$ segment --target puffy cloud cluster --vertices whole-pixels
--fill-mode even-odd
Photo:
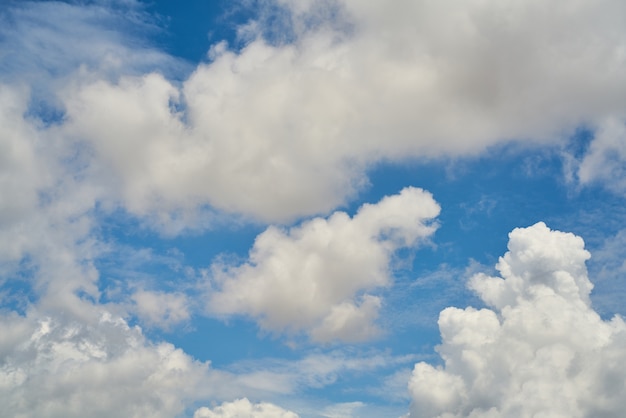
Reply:
[[[48,317],[32,312],[26,317],[3,314],[0,326],[0,398],[3,416],[20,417],[108,417],[113,416],[136,417],[173,417],[184,411],[186,404],[201,397],[208,389],[201,383],[207,381],[208,365],[195,361],[178,349],[167,343],[153,344],[146,340],[139,329],[129,327],[124,320],[103,312],[99,319],[93,322],[72,320],[61,317]]]
[[[194,413],[194,418],[298,418],[298,415],[290,411],[285,410],[275,405],[268,403],[262,403],[252,404],[246,397],[232,402],[226,402],[219,406],[213,409],[205,407],[199,409]]]
[[[439,320],[442,342],[437,350],[445,363],[441,368],[418,362],[408,385],[413,399],[410,417],[461,417],[542,416],[559,417],[620,416],[626,406],[626,373],[621,365],[626,361],[626,325],[620,316],[608,321],[603,321],[590,305],[589,296],[592,286],[587,276],[585,262],[589,257],[582,239],[572,234],[549,230],[542,222],[528,228],[514,230],[510,235],[509,250],[496,266],[502,277],[491,277],[481,274],[475,275],[468,284],[493,309],[448,308],[441,312]]]
[[[402,190],[399,194],[385,197],[378,204],[364,204],[351,219],[345,212],[336,212],[326,219],[316,218],[288,230],[271,227],[257,237],[248,262],[240,266],[214,265],[214,280],[216,287],[209,296],[208,309],[217,314],[244,314],[256,318],[264,329],[276,331],[306,330],[313,340],[322,342],[338,339],[346,341],[361,341],[375,336],[379,331],[374,324],[381,302],[380,298],[364,292],[390,284],[390,260],[395,250],[414,246],[429,237],[436,229],[433,219],[439,214],[440,208],[429,193],[419,189],[410,187]]]
[[[17,304],[10,284],[27,281],[26,316],[4,313],[0,325],[0,403],[10,416],[173,416],[183,410],[185,398],[194,398],[207,367],[167,344],[153,344],[119,318],[94,317],[100,296],[99,272],[94,265],[103,246],[95,235],[97,212],[121,208],[172,233],[202,224],[213,209],[277,223],[335,209],[366,185],[365,171],[375,163],[410,157],[471,154],[511,139],[552,140],[585,123],[601,127],[577,172],[581,182],[606,181],[621,192],[626,86],[625,29],[626,3],[620,0],[572,1],[350,0],[279,2],[291,15],[293,36],[288,43],[263,39],[263,20],[245,27],[249,42],[237,52],[217,43],[210,52],[210,59],[185,76],[176,61],[129,34],[150,29],[134,1],[76,3],[58,2],[6,2],[0,5],[0,213],[0,280],[2,301],[10,300],[7,311]],[[415,415],[512,413],[544,410],[547,403],[566,416],[610,414],[621,406],[623,376],[619,372],[624,326],[620,319],[603,323],[589,306],[590,285],[585,274],[582,241],[537,227],[512,233],[510,254],[499,264],[503,279],[476,276],[471,285],[494,310],[445,310],[441,316],[445,370],[418,364],[411,382]],[[217,266],[208,310],[219,315],[249,315],[270,331],[305,331],[314,341],[360,341],[374,336],[381,299],[367,292],[391,284],[389,261],[395,251],[431,236],[439,209],[427,192],[410,189],[363,208],[352,218],[340,211],[287,230],[271,227],[258,237],[247,264]],[[188,301],[183,294],[135,289],[132,310],[147,323],[176,323],[190,317]],[[205,413],[218,414],[245,402],[239,401]]]
[[[178,221],[191,226],[198,222],[197,212],[208,205],[221,211],[241,213],[266,221],[281,221],[332,210],[364,186],[366,169],[382,159],[394,160],[420,156],[473,154],[509,139],[552,141],[587,123],[596,125],[610,116],[623,121],[626,84],[624,2],[617,0],[572,3],[564,0],[544,1],[409,1],[405,0],[361,2],[348,0],[332,2],[278,2],[291,18],[291,42],[272,43],[263,38],[264,20],[247,26],[248,44],[234,52],[221,43],[212,48],[209,62],[201,64],[179,84],[155,73],[136,75],[148,65],[134,63],[127,49],[109,47],[118,38],[109,36],[103,56],[115,61],[115,75],[123,74],[125,64],[134,69],[122,78],[84,69],[54,84],[58,107],[66,113],[57,133],[80,144],[77,152],[88,162],[83,179],[102,188],[102,200],[113,201],[139,216],[150,215],[163,224]],[[160,58],[147,48],[138,48],[147,62],[158,63]],[[51,4],[39,11],[50,13]],[[588,162],[580,172],[585,178]]]

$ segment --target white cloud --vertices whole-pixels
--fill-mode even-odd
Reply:
[[[0,53],[0,79],[29,84],[39,93],[53,93],[55,88],[64,82],[63,78],[72,74],[81,66],[95,70],[102,76],[114,76],[122,73],[140,73],[156,69],[172,73],[182,65],[167,54],[150,47],[143,36],[159,31],[151,17],[143,11],[137,1],[95,1],[89,2],[41,1],[21,1],[16,2],[4,2],[0,7],[0,31],[3,47]],[[45,94],[37,98],[52,99]]]
[[[357,411],[362,409],[367,406],[361,402],[348,402],[344,403],[336,404],[325,408],[321,412],[321,416],[328,418],[351,418],[356,416]]]
[[[188,308],[190,304],[186,296],[181,293],[169,293],[140,289],[134,293],[131,297],[134,303],[133,309],[141,320],[150,326],[157,327],[161,327],[167,329],[174,325],[189,319],[190,313]]]
[[[395,250],[414,246],[430,236],[437,227],[431,222],[439,213],[439,207],[430,194],[418,188],[405,188],[399,194],[386,197],[376,204],[364,204],[352,219],[345,212],[336,212],[326,219],[316,218],[288,230],[271,227],[257,237],[248,262],[240,266],[213,265],[215,287],[210,294],[207,308],[213,313],[226,315],[243,314],[256,318],[263,329],[275,331],[307,331],[313,340],[324,342],[337,339],[347,341],[362,341],[373,337],[379,332],[374,324],[381,302],[380,298],[364,293],[391,284],[389,260]]]
[[[98,321],[76,321],[65,318],[41,316],[32,310],[28,316],[6,315],[2,317],[2,342],[0,346],[0,403],[4,406],[1,415],[15,417],[109,417],[113,416],[136,417],[171,417],[183,412],[187,404],[202,397],[209,389],[202,384],[208,377],[208,364],[195,361],[178,349],[167,343],[154,344],[147,342],[139,329],[130,327],[122,320],[102,311]]]
[[[574,3],[566,1],[445,1],[437,3],[413,0],[355,2],[346,0],[332,3],[342,13],[325,13],[317,2],[282,3],[293,10],[293,42],[273,45],[258,36],[240,51],[229,51],[224,45],[213,47],[211,62],[201,64],[181,85],[156,74],[142,74],[104,82],[101,76],[82,72],[63,85],[59,100],[67,109],[67,120],[59,131],[84,143],[89,155],[88,181],[104,186],[111,200],[140,216],[150,215],[166,224],[174,219],[192,225],[207,205],[222,211],[244,214],[267,222],[290,221],[300,216],[328,212],[352,197],[366,184],[365,170],[382,159],[394,161],[412,157],[475,154],[492,145],[515,139],[554,143],[583,124],[597,124],[610,116],[623,119],[626,86],[625,57],[624,3],[619,0]],[[248,27],[264,33],[263,21]]]
[[[614,119],[608,119],[599,125],[590,146],[577,167],[577,176],[581,184],[585,185],[596,182],[602,183],[615,192],[622,193],[626,192],[626,126],[623,119],[618,120]]]
[[[246,397],[232,402],[226,402],[219,406],[213,409],[205,407],[199,409],[194,413],[194,418],[298,418],[298,415],[293,412],[285,410],[275,405],[268,403],[262,403],[252,404]]]
[[[470,280],[469,285],[493,309],[447,308],[441,312],[439,320],[442,342],[438,350],[445,364],[437,368],[423,362],[416,365],[409,384],[413,400],[410,417],[454,417],[547,416],[556,417],[619,416],[626,406],[625,373],[620,365],[626,360],[626,324],[618,315],[609,321],[603,321],[590,305],[589,296],[592,286],[587,276],[585,262],[589,257],[582,239],[572,234],[552,231],[541,222],[531,227],[513,230],[510,235],[509,250],[497,265],[501,278],[477,274]]]
[[[37,151],[37,133],[34,127],[26,122],[22,116],[26,108],[27,96],[24,92],[5,85],[0,85],[0,194],[3,198],[0,202],[0,225],[7,226],[21,218],[25,211],[29,213],[38,201],[37,190],[46,185],[45,174],[46,167],[38,164]],[[4,258],[12,252],[5,249],[0,256]]]
[[[0,250],[2,280],[11,280],[26,259],[37,308],[53,317],[46,333],[33,317],[5,317],[0,348],[3,353],[3,381],[9,382],[7,403],[18,417],[27,406],[54,415],[55,408],[79,408],[58,413],[69,417],[84,406],[91,415],[99,413],[97,380],[86,383],[80,379],[93,371],[118,379],[118,364],[146,365],[141,373],[172,374],[171,361],[183,366],[192,360],[167,345],[151,345],[122,323],[74,324],[73,320],[95,321],[91,301],[99,301],[99,271],[93,266],[102,245],[94,237],[94,207],[107,211],[120,207],[172,233],[208,222],[207,207],[267,221],[288,221],[304,215],[331,211],[366,184],[365,171],[375,163],[415,157],[475,153],[504,140],[519,138],[543,141],[566,134],[582,123],[624,119],[624,2],[617,0],[572,3],[565,1],[440,1],[338,1],[345,13],[315,15],[322,20],[335,15],[349,24],[295,25],[294,43],[272,45],[258,37],[239,52],[215,49],[211,62],[199,65],[191,76],[180,83],[148,70],[170,71],[177,61],[129,35],[121,26],[148,28],[144,15],[114,11],[100,4],[88,6],[58,2],[13,2],[0,8],[0,80],[31,88],[0,87]],[[419,222],[435,217],[439,209],[430,201],[428,214],[405,211],[406,198],[364,207],[353,219],[340,212],[285,231],[272,227],[259,237],[247,265],[226,267],[209,309],[222,314],[244,314],[256,318],[265,329],[305,331],[318,342],[340,338],[356,342],[373,336],[381,298],[366,293],[390,283],[389,260],[391,252],[433,232]],[[609,180],[621,167],[609,154],[622,158],[621,124],[605,124],[578,171],[582,181]],[[187,314],[180,298],[175,295],[136,293],[137,308],[145,319],[156,321],[163,313],[176,321]],[[477,291],[497,307],[515,299],[517,291],[535,291],[514,279],[505,287],[485,278],[474,280]],[[585,305],[587,288],[581,272],[571,272],[580,280],[572,284],[560,275],[551,276],[550,286]],[[163,406],[145,394],[133,391],[148,415],[180,410],[180,403],[166,396]],[[110,393],[122,416],[136,414],[121,392]],[[64,371],[66,389],[78,398],[51,389],[57,379],[48,370]],[[315,2],[284,3],[305,15]],[[133,334],[138,345],[108,345]],[[600,324],[597,329],[620,328],[619,321]],[[492,323],[493,315],[481,311],[475,317]],[[154,309],[156,300],[164,302],[165,312]],[[60,113],[47,121],[46,110]],[[113,361],[102,366],[101,354]],[[240,285],[253,287],[240,293]]]
[[[604,238],[601,243],[601,245],[593,250],[593,257],[589,264],[590,271],[594,278],[594,290],[591,296],[593,304],[601,315],[617,313],[621,314],[622,316],[626,315],[626,307],[623,302],[626,298],[626,283],[623,278],[626,277],[626,229],[621,229],[616,235]]]

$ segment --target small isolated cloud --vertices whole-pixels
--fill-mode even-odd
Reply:
[[[441,312],[439,320],[442,343],[437,349],[445,364],[437,368],[422,362],[415,366],[409,385],[412,398],[410,417],[492,417],[513,416],[588,417],[621,416],[626,406],[626,372],[622,366],[626,360],[626,324],[618,315],[609,321],[603,321],[590,305],[589,294],[593,286],[588,278],[585,263],[589,256],[582,239],[572,234],[549,230],[542,222],[528,228],[515,230],[510,233],[509,250],[496,264],[501,277],[489,277],[483,274],[474,275],[468,284],[491,309],[447,308]]]
[[[258,236],[250,253],[248,262],[240,266],[214,265],[214,280],[216,288],[209,298],[208,309],[213,313],[226,315],[239,314],[249,315],[257,320],[263,329],[274,331],[306,331],[314,341],[325,342],[333,340],[360,341],[374,337],[379,331],[374,324],[381,302],[380,297],[363,293],[390,284],[390,258],[396,249],[414,246],[434,233],[436,226],[432,221],[439,213],[440,208],[429,193],[419,189],[410,187],[402,190],[399,194],[386,197],[376,204],[364,204],[352,219],[345,212],[336,212],[326,219],[316,218],[288,230],[271,227]]]
[[[246,397],[232,402],[226,402],[219,406],[213,409],[202,407],[195,412],[193,418],[298,418],[297,414],[293,412],[285,410],[277,406],[270,403],[261,403],[253,404]]]

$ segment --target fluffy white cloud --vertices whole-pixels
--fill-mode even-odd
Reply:
[[[172,232],[207,222],[206,207],[248,215],[266,221],[283,221],[334,209],[366,184],[365,170],[382,159],[395,160],[410,157],[474,153],[507,139],[553,140],[585,123],[598,124],[610,116],[623,120],[626,85],[624,46],[624,3],[618,0],[592,2],[540,1],[481,2],[450,0],[435,3],[416,0],[345,2],[278,2],[291,13],[292,42],[273,44],[262,38],[264,19],[247,27],[253,36],[241,51],[229,51],[222,43],[213,47],[210,62],[201,64],[181,84],[145,70],[158,67],[169,72],[176,62],[124,32],[130,24],[148,29],[147,16],[127,4],[126,12],[95,5],[82,7],[58,2],[34,3],[8,7],[9,25],[2,42],[12,66],[3,69],[4,78],[35,86],[44,76],[46,93],[35,87],[32,113],[38,114],[41,100],[66,116],[40,129],[40,135],[59,137],[67,151],[30,155],[28,148],[7,153],[11,166],[29,157],[37,168],[67,164],[68,155],[81,162],[70,171],[104,206],[119,205],[139,216],[149,216],[156,226]],[[606,152],[593,151],[580,168],[582,181],[607,175]],[[33,178],[39,168],[1,187],[44,187],[40,177]],[[598,141],[597,148],[621,149],[615,140]],[[23,204],[34,195],[26,193],[11,205]],[[19,116],[4,129],[19,129]],[[81,41],[68,47],[67,38]]]
[[[444,362],[442,368],[419,362],[415,367],[409,385],[413,400],[410,417],[460,417],[541,416],[562,417],[619,416],[626,406],[626,373],[620,365],[626,360],[626,325],[620,316],[608,321],[603,321],[590,305],[589,294],[593,286],[587,276],[585,262],[589,257],[582,239],[572,234],[549,230],[542,222],[528,228],[514,230],[510,235],[509,250],[496,266],[502,277],[490,277],[480,274],[474,276],[468,284],[492,309],[448,308],[441,312],[439,320],[442,342],[438,350]]]
[[[398,194],[386,197],[376,204],[364,204],[351,219],[345,212],[336,212],[326,219],[316,218],[288,230],[271,227],[257,237],[248,262],[240,266],[213,265],[215,288],[211,293],[207,308],[212,312],[222,314],[244,314],[256,318],[264,329],[276,331],[307,331],[314,341],[328,341],[336,339],[347,341],[362,341],[374,336],[379,332],[374,324],[381,302],[380,298],[363,293],[390,284],[390,258],[396,249],[411,247],[430,236],[437,227],[432,221],[439,213],[440,208],[429,193],[420,189],[408,187]]]
[[[222,43],[213,47],[210,62],[202,64],[180,85],[154,73],[107,82],[85,73],[59,94],[68,114],[62,132],[81,141],[91,152],[89,180],[106,186],[111,198],[138,215],[157,214],[157,219],[182,218],[193,224],[195,208],[206,204],[223,211],[246,214],[265,221],[282,221],[331,210],[351,197],[366,183],[365,170],[380,159],[397,160],[409,157],[475,154],[494,144],[514,139],[547,142],[559,140],[582,124],[595,124],[610,116],[624,119],[626,83],[624,52],[626,6],[619,0],[590,2],[546,1],[444,1],[436,3],[418,0],[362,1],[323,2],[341,13],[325,12],[318,2],[282,2],[292,15],[293,42],[273,44],[262,38],[263,21],[247,27],[254,35],[243,49],[231,52]]]
[[[0,400],[3,416],[20,417],[109,417],[113,416],[136,417],[171,417],[183,412],[188,403],[200,398],[208,389],[202,384],[207,378],[209,365],[195,361],[178,349],[167,343],[154,344],[147,342],[139,329],[130,327],[120,318],[116,318],[105,312],[95,321],[42,316],[31,310],[28,316],[3,315],[1,323],[0,364]]]
[[[232,402],[226,402],[216,408],[212,409],[204,407],[197,410],[194,415],[194,418],[298,418],[298,415],[293,412],[285,410],[275,405],[268,403],[262,403],[252,404],[246,397]]]

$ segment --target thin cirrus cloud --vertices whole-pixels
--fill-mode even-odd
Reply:
[[[483,274],[474,275],[468,284],[491,309],[449,308],[442,311],[438,319],[443,343],[437,349],[445,364],[440,368],[421,362],[415,366],[409,385],[413,401],[410,417],[472,417],[533,416],[543,415],[576,417],[593,416],[619,416],[624,407],[624,372],[621,366],[625,358],[626,325],[621,317],[617,316],[610,320],[602,320],[590,305],[589,294],[593,286],[588,278],[585,263],[591,255],[584,248],[583,240],[573,234],[550,230],[545,224],[539,223],[531,227],[515,229],[510,235],[509,250],[496,266],[502,277],[490,277]]]
[[[326,342],[334,340],[361,341],[375,337],[380,332],[375,323],[381,303],[381,298],[367,293],[378,288],[391,285],[391,257],[397,249],[413,247],[431,236],[437,228],[433,220],[439,214],[440,208],[429,193],[419,189],[410,187],[402,190],[399,194],[386,197],[377,203],[363,205],[351,219],[345,212],[336,212],[326,219],[315,218],[287,231],[271,227],[257,237],[248,262],[240,266],[213,265],[214,288],[210,291],[208,309],[217,314],[245,314],[257,319],[262,328],[271,331],[306,331],[313,341]]]

